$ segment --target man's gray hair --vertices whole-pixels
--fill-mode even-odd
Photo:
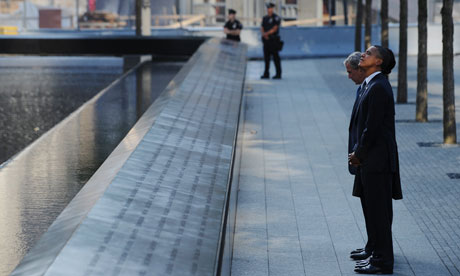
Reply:
[[[346,67],[347,64],[352,67],[351,68],[356,70],[357,69],[359,68],[359,64],[361,56],[361,52],[356,51],[356,52],[351,53],[344,61],[343,63]]]

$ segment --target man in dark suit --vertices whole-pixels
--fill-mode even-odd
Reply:
[[[364,90],[362,91],[357,104],[356,110],[351,119],[351,128],[358,139],[349,156],[349,164],[357,168],[353,190],[353,196],[363,197],[369,222],[369,231],[374,238],[374,243],[372,255],[368,264],[356,267],[355,272],[366,274],[393,274],[394,259],[391,228],[393,216],[392,199],[402,199],[402,194],[399,173],[399,166],[397,146],[395,132],[395,112],[393,92],[387,76],[395,66],[394,54],[389,49],[378,46],[372,46],[362,55],[359,65],[365,72]]]
[[[346,69],[348,76],[355,84],[359,86],[356,93],[355,101],[353,106],[351,118],[349,126],[348,155],[354,151],[354,147],[358,142],[357,132],[354,124],[352,124],[353,119],[356,114],[356,109],[359,102],[359,97],[362,91],[364,91],[363,83],[365,78],[365,71],[359,67],[359,64],[361,56],[361,52],[354,52],[347,57],[343,63]],[[365,201],[363,195],[361,195],[360,198],[361,203],[365,220],[367,236],[368,236],[368,240],[366,243],[365,247],[354,250],[350,253],[350,257],[355,260],[364,260],[368,258],[372,254],[374,242],[372,233],[370,231],[369,221],[366,208]],[[350,173],[353,175],[356,175],[357,168],[349,164],[348,168]]]

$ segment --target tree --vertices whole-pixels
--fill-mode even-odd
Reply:
[[[347,25],[349,24],[348,17],[348,0],[343,0],[343,2],[342,0],[343,4],[344,20],[344,24]]]
[[[407,41],[408,9],[408,4],[407,0],[400,0],[400,15],[399,38],[399,48],[398,71],[398,82],[397,103],[407,103]]]
[[[357,0],[357,10],[355,28],[355,51],[360,51],[361,53],[362,44],[361,40],[362,34],[362,29],[363,11],[363,7],[362,0]]]
[[[443,78],[443,129],[444,143],[449,144],[456,144],[457,141],[456,132],[455,103],[455,96],[453,60],[453,34],[454,30],[452,14],[453,4],[453,0],[443,0],[443,6],[441,10],[442,18],[443,53],[442,56]]]
[[[389,33],[388,26],[389,22],[388,13],[388,0],[381,0],[381,45],[384,47],[388,47],[389,45]]]
[[[427,109],[427,101],[428,97],[427,88],[427,0],[418,0],[418,7],[419,5],[418,14],[418,50],[417,73],[417,86],[416,109],[416,121],[421,122],[427,122],[428,118]]]
[[[372,22],[372,0],[366,0],[366,8],[365,29],[365,47],[366,49],[370,47],[371,46],[371,42]]]
[[[328,2],[329,20],[329,25],[333,26],[336,25],[336,20],[334,19],[336,15],[336,0],[329,0]]]

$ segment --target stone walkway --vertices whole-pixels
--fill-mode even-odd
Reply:
[[[264,65],[260,62],[248,62],[245,91],[245,112],[244,137],[240,137],[243,146],[232,269],[232,275],[353,275],[354,262],[349,259],[349,250],[363,246],[366,235],[359,199],[351,196],[353,177],[347,172],[347,129],[356,87],[346,76],[341,59],[283,60],[283,80],[279,81],[258,79]],[[442,143],[442,103],[438,65],[430,62],[430,102],[429,117],[434,122],[421,124],[411,122],[415,113],[415,104],[397,105],[397,136],[399,147],[404,200],[394,202],[394,223],[395,275],[460,275],[460,200],[460,180],[449,178],[448,173],[460,173],[460,147],[420,147],[418,143]],[[409,103],[415,98],[413,63],[409,64]],[[395,73],[390,79],[393,85],[397,79]]]

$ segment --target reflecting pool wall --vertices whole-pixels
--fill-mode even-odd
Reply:
[[[113,84],[105,91],[97,95],[75,112],[16,156],[0,169],[0,249],[0,275],[8,275],[21,259],[103,162],[147,108],[157,97],[182,66],[182,63],[162,62],[160,63],[146,63]],[[65,104],[66,101],[55,101],[56,105]],[[47,116],[53,117],[53,108]],[[81,78],[79,82],[86,82]]]

